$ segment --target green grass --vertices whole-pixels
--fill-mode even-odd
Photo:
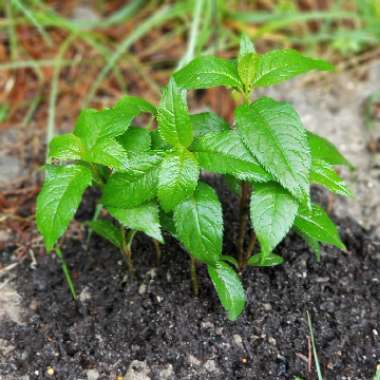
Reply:
[[[315,339],[314,334],[313,327],[310,315],[308,311],[306,313],[307,315],[307,319],[310,336],[314,361],[314,363],[316,370],[318,380],[323,380],[322,372],[321,369],[318,356]]]

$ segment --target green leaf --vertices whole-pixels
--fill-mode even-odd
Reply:
[[[270,181],[273,177],[263,169],[256,159],[250,152],[243,143],[239,134],[235,131],[229,130],[229,131],[210,133],[194,140],[191,149],[194,153],[201,167],[208,171],[223,174],[230,174],[243,180],[250,180],[260,182]]]
[[[254,45],[250,39],[246,34],[242,34],[241,37],[240,42],[240,46],[239,57],[243,57],[248,54],[257,52],[256,51]]]
[[[156,116],[157,111],[155,106],[149,102],[141,98],[134,96],[125,96],[119,100],[116,104],[114,108],[118,111],[123,113],[124,118],[126,118],[129,123],[137,116],[141,113],[149,113]]]
[[[146,204],[137,207],[128,209],[122,208],[112,207],[108,207],[107,209],[113,217],[119,221],[123,226],[136,231],[140,231],[145,233],[145,234],[162,243],[164,242],[163,239],[159,219],[159,208],[154,202]]]
[[[253,227],[261,246],[263,252],[269,252],[273,250],[287,234],[291,227],[297,214],[298,204],[296,200],[291,196],[289,192],[276,183],[269,183],[265,184],[259,184],[255,185],[255,189],[251,197],[250,208],[250,214]]]
[[[320,262],[320,246],[319,241],[304,233],[296,227],[294,227],[294,229],[299,236],[305,241],[308,246],[316,256],[317,262]]]
[[[191,197],[180,203],[174,210],[174,220],[177,237],[191,255],[200,261],[209,264],[217,264],[222,251],[223,229],[223,223],[222,208],[219,200],[214,190],[209,186],[204,183],[199,183],[198,187]]]
[[[190,89],[203,89],[222,86],[234,88],[241,88],[242,84],[238,75],[236,62],[234,61],[212,56],[202,56],[195,59],[174,74],[174,78],[179,87]]]
[[[83,151],[83,147],[80,139],[76,136],[71,133],[68,133],[63,135],[57,136],[52,139],[49,145],[49,158],[53,158],[61,160],[80,160]]]
[[[154,106],[142,99],[136,97],[126,96],[119,101],[113,108],[99,111],[88,109],[82,111],[76,123],[74,134],[80,138],[87,148],[92,148],[100,139],[121,136],[128,128],[134,118],[142,112],[147,112],[155,114],[156,110]]]
[[[103,219],[96,220],[92,220],[87,223],[90,229],[100,236],[112,243],[115,246],[120,249],[123,244],[123,240],[122,235],[120,229],[115,226],[114,224],[107,220]]]
[[[259,61],[259,56],[255,53],[250,53],[245,55],[238,60],[238,72],[241,80],[244,85],[245,92],[252,90],[254,80],[256,75],[257,66]]]
[[[270,267],[282,264],[285,261],[282,257],[272,253],[265,253],[265,254],[261,252],[255,255],[251,256],[247,263],[247,264],[251,266],[264,267]]]
[[[192,128],[184,93],[176,85],[172,78],[164,90],[158,110],[158,115],[157,119],[159,132],[163,140],[175,147],[180,146],[188,147],[191,143],[193,139],[193,135]]]
[[[259,87],[266,87],[283,82],[296,76],[312,70],[327,71],[331,71],[335,68],[333,65],[323,60],[314,59],[304,56],[297,51],[292,49],[286,49],[282,50],[274,50],[263,55],[261,55],[257,64],[256,76],[254,82],[254,86]]]
[[[195,114],[190,115],[192,125],[193,129],[194,138],[202,136],[211,132],[218,132],[227,131],[230,129],[228,123],[222,118],[213,112],[205,112],[201,113]]]
[[[326,139],[313,133],[308,130],[308,140],[311,151],[312,159],[318,159],[323,160],[332,165],[341,165],[346,166],[353,169],[353,166],[338,150],[333,144]]]
[[[130,162],[127,171],[112,174],[102,190],[102,202],[105,206],[112,207],[130,208],[138,206],[151,200],[156,197],[157,190],[159,166],[162,160],[162,156],[154,153],[136,153]]]
[[[86,166],[79,165],[55,166],[49,165],[46,167],[47,173],[43,187],[37,198],[36,215],[37,226],[44,239],[45,244],[47,251],[52,251],[56,242],[64,233],[73,217],[78,207],[85,189],[91,184],[92,176],[91,172]]]
[[[311,183],[322,185],[332,192],[344,196],[351,197],[352,195],[351,191],[347,187],[342,178],[338,175],[333,167],[325,161],[317,159],[313,159],[312,164],[310,178]]]
[[[296,218],[294,223],[295,227],[307,236],[308,236],[315,240],[325,243],[334,245],[340,249],[345,250],[346,248],[340,238],[335,224],[331,220],[325,211],[317,204],[313,204],[311,210],[309,210],[306,208],[299,208],[298,214]]]
[[[102,165],[118,170],[122,171],[127,169],[129,164],[129,158],[127,153],[121,145],[113,138],[103,138],[96,143],[90,150],[85,152],[82,158],[86,161]]]
[[[173,214],[172,212],[168,213],[165,213],[161,208],[160,210],[160,219],[161,225],[163,230],[170,233],[173,237],[177,238],[176,229],[175,231],[175,226],[173,218]]]
[[[304,201],[309,199],[309,174],[311,161],[309,148],[305,130],[298,115],[290,104],[276,101],[266,97],[258,99],[254,104],[241,106],[236,109],[236,117],[237,127],[247,147],[268,172],[284,187],[290,191],[297,199]]]
[[[238,318],[244,309],[246,299],[244,290],[239,277],[233,269],[227,264],[223,262],[217,262],[214,266],[208,265],[208,272],[220,300],[228,315],[228,318],[233,321]]]
[[[238,261],[235,257],[228,255],[222,255],[220,259],[232,265],[237,269],[239,269],[239,265]]]
[[[155,130],[151,132],[151,141],[152,139],[151,148],[153,150],[166,150],[170,148],[171,148],[170,145],[165,142],[160,135],[160,134],[157,128]]]
[[[162,207],[166,212],[171,210],[182,201],[187,198],[193,193],[197,186],[199,175],[199,168],[198,163],[191,152],[185,151],[180,152],[175,152],[167,155],[162,161],[159,174],[158,193],[158,198]]]
[[[151,146],[151,136],[149,130],[144,128],[136,127],[130,127],[126,132],[117,138],[117,140],[127,152],[144,152],[150,150]]]

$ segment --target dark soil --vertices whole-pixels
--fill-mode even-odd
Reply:
[[[189,258],[174,241],[168,238],[159,268],[154,268],[155,255],[152,242],[142,236],[138,237],[134,246],[136,272],[134,276],[128,275],[117,250],[99,238],[94,237],[87,251],[81,242],[73,239],[66,241],[64,251],[75,278],[75,283],[82,300],[73,302],[67,289],[60,269],[54,256],[38,257],[38,266],[34,270],[25,264],[18,269],[16,287],[29,311],[26,324],[20,325],[10,322],[3,322],[0,328],[0,338],[8,341],[16,348],[8,358],[6,366],[0,368],[0,378],[18,379],[26,373],[32,379],[52,378],[66,380],[86,379],[86,370],[92,368],[98,371],[101,379],[115,379],[116,375],[125,375],[132,361],[143,361],[149,368],[144,370],[147,376],[137,379],[259,379],[292,379],[297,375],[305,379],[316,379],[314,368],[309,374],[307,359],[309,354],[306,310],[311,314],[320,362],[326,379],[370,380],[380,359],[379,324],[380,298],[379,241],[353,221],[338,220],[343,240],[348,248],[347,254],[332,248],[324,248],[320,265],[301,240],[291,234],[276,251],[287,260],[283,266],[268,269],[250,268],[243,275],[248,301],[244,315],[236,322],[228,322],[203,267],[199,272],[201,291],[198,299],[191,296]],[[225,253],[232,252],[238,211],[237,201],[228,196],[223,187],[219,186],[227,223],[225,230]],[[79,213],[79,218],[88,217],[88,204]],[[45,373],[48,367],[54,368],[55,374],[50,377]]]

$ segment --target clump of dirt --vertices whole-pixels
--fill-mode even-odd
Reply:
[[[136,273],[128,274],[117,250],[102,240],[94,236],[87,250],[79,240],[69,239],[63,248],[80,295],[77,302],[72,301],[54,256],[40,256],[35,270],[25,263],[16,267],[14,286],[22,297],[26,316],[23,324],[4,319],[0,326],[0,341],[6,343],[0,368],[0,378],[61,379],[113,379],[119,374],[128,379],[292,379],[296,375],[306,379],[315,378],[308,370],[309,344],[306,311],[311,313],[318,352],[323,372],[327,379],[370,380],[380,359],[379,327],[380,295],[379,251],[380,241],[349,218],[337,220],[348,252],[341,252],[333,248],[324,248],[320,265],[302,241],[294,235],[289,235],[276,251],[286,259],[285,265],[268,269],[250,268],[242,274],[248,300],[246,310],[237,322],[227,320],[203,267],[199,271],[201,287],[200,297],[191,296],[189,258],[174,240],[167,238],[160,267],[154,267],[155,257],[153,244],[145,237],[139,236],[134,246]],[[222,184],[218,182],[218,191],[222,200],[226,219],[224,253],[233,253],[238,208],[236,199],[229,195]],[[89,212],[86,204],[78,216],[88,216]]]

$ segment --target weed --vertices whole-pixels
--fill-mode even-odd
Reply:
[[[49,145],[49,158],[56,161],[47,165],[47,177],[37,201],[37,223],[48,251],[56,249],[58,240],[64,233],[76,211],[86,188],[96,186],[102,193],[100,203],[114,220],[98,218],[88,223],[94,232],[104,237],[120,249],[132,270],[132,240],[137,231],[143,232],[158,242],[163,242],[162,228],[177,238],[192,258],[192,279],[194,291],[198,289],[196,270],[197,262],[205,264],[218,295],[231,320],[235,320],[244,309],[246,295],[235,267],[243,269],[246,265],[266,267],[281,264],[284,258],[273,252],[292,228],[305,239],[319,259],[320,243],[332,244],[341,249],[345,249],[336,227],[322,208],[310,200],[310,186],[314,183],[324,186],[332,192],[347,196],[352,195],[335,171],[334,165],[350,165],[333,145],[323,138],[305,130],[298,115],[290,104],[262,96],[251,103],[251,94],[256,88],[271,86],[312,70],[330,71],[334,66],[324,61],[306,57],[294,50],[275,50],[262,55],[256,53],[250,40],[243,36],[239,56],[235,61],[212,56],[203,56],[194,59],[175,73],[163,91],[160,103],[157,107],[140,98],[128,96],[121,99],[113,108],[100,111],[86,109],[81,112],[73,132],[55,137]],[[199,178],[202,170],[225,176],[233,188],[241,187],[241,224],[239,238],[236,245],[238,262],[233,256],[222,254],[223,230],[222,206],[214,189]],[[214,113],[189,114],[185,89],[201,89],[223,86],[240,93],[244,102],[235,108],[235,124],[231,126]],[[132,127],[131,122],[141,113],[148,113],[157,123],[158,129]],[[252,233],[246,251],[244,245],[248,212],[252,225]],[[252,255],[256,239],[260,245],[259,253]]]

